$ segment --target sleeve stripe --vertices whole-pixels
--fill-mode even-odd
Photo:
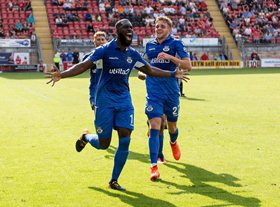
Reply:
[[[141,62],[137,61],[134,66],[134,68],[138,69],[139,68],[144,67],[142,66],[146,65]]]

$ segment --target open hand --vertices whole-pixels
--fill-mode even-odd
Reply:
[[[169,60],[170,60],[174,57],[164,52],[162,52],[158,54],[157,59],[160,60],[164,59]]]
[[[53,70],[51,70],[55,72],[46,72],[45,75],[46,78],[51,78],[46,84],[52,83],[52,87],[54,86],[56,82],[58,82],[61,78],[61,74],[59,70],[58,70],[56,66],[53,66]]]
[[[175,76],[176,78],[182,80],[186,82],[189,82],[187,81],[191,79],[187,76],[190,74],[185,71],[181,69],[180,68],[180,63],[176,68],[175,73],[176,71]]]

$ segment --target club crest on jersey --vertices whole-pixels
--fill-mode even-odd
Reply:
[[[98,127],[96,131],[97,131],[98,134],[101,134],[103,131],[104,130],[100,127]]]
[[[147,106],[146,110],[149,112],[153,111],[153,107],[151,106]]]
[[[169,46],[165,46],[163,49],[164,52],[168,52],[170,50]]]
[[[129,57],[128,56],[127,61],[130,65],[132,63],[132,59],[133,58]]]

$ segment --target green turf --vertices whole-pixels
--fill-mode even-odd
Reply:
[[[132,135],[131,150],[129,158],[119,181],[129,191],[120,193],[107,188],[111,173],[114,152],[117,146],[117,137],[114,131],[112,144],[108,151],[97,151],[88,145],[81,153],[75,152],[74,145],[76,139],[84,128],[94,131],[92,123],[93,116],[88,101],[88,73],[78,77],[62,80],[53,88],[46,84],[41,73],[0,73],[0,142],[0,207],[38,206],[55,207],[100,207],[124,207],[128,206],[141,207],[204,207],[209,206],[280,207],[280,201],[280,103],[280,69],[251,69],[249,70],[210,70],[192,71],[190,83],[183,86],[187,97],[181,99],[181,109],[179,123],[179,141],[182,151],[182,157],[180,161],[173,160],[168,142],[168,133],[166,132],[164,152],[169,165],[160,165],[161,181],[152,183],[149,179],[149,163],[146,133],[146,117],[144,113],[145,97],[145,84],[132,75],[130,83],[135,109],[135,130]]]

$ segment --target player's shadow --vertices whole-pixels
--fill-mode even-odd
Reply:
[[[185,100],[196,101],[206,101],[206,99],[196,98],[194,98],[186,96],[181,96],[181,98],[180,96],[181,100]]]
[[[88,188],[105,194],[111,197],[118,198],[124,203],[125,203],[131,206],[140,207],[138,206],[145,207],[157,206],[168,207],[175,207],[175,205],[167,201],[162,200],[150,197],[147,196],[141,193],[138,193],[129,191],[119,192],[121,191],[116,192],[112,192],[115,190],[105,190],[101,188],[94,187],[90,187]]]
[[[135,152],[134,152],[130,150],[129,153],[128,159],[131,160],[137,160],[148,164],[150,163],[149,159],[150,159],[148,154],[143,154]],[[106,155],[105,154],[105,158],[109,159],[113,159],[114,158],[115,150],[116,152],[116,147],[111,145],[107,150],[107,152],[110,154]]]
[[[239,184],[235,182],[239,180],[239,179],[229,174],[216,174],[199,167],[183,163],[169,161],[167,166],[175,170],[180,173],[183,178],[189,179],[192,183],[192,185],[179,184],[175,182],[171,182],[164,180],[160,180],[159,182],[163,183],[169,186],[172,186],[181,191],[174,193],[175,194],[192,193],[202,195],[213,199],[222,201],[226,202],[225,206],[229,204],[234,206],[255,207],[260,207],[260,200],[256,198],[252,197],[244,197],[225,190],[215,186],[207,183],[220,183],[229,186],[233,187],[237,187],[235,192],[239,193],[243,190],[238,191],[238,187],[243,187]]]
[[[240,184],[236,183],[239,179],[229,174],[217,174],[196,166],[183,163],[177,162],[168,161],[166,166],[175,170],[180,174],[180,176],[188,180],[193,184],[184,186],[184,182],[176,183],[176,178],[171,182],[167,181],[163,179],[159,179],[159,182],[166,184],[168,186],[172,186],[179,190],[179,191],[173,194],[197,194],[211,198],[215,200],[226,202],[227,204],[219,206],[229,206],[227,205],[250,207],[260,207],[260,200],[256,198],[252,197],[246,197],[238,195],[215,186],[207,183],[218,183],[237,188],[233,191],[237,193],[243,192],[241,188],[240,191],[238,188],[242,187]],[[130,151],[128,159],[137,160],[144,163],[149,164],[149,155]],[[112,146],[106,151],[111,154],[104,157],[109,158],[107,159],[112,159],[115,153],[116,147]],[[211,206],[216,206],[215,204]]]

